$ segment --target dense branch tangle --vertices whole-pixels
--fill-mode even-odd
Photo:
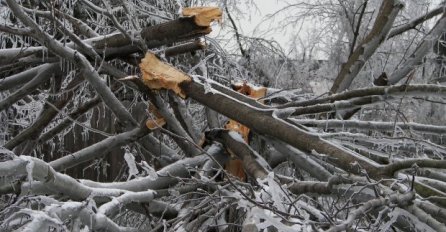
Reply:
[[[183,8],[180,16],[176,16],[177,6],[169,1],[77,1],[73,6],[71,1],[43,1],[37,4],[6,0],[10,16],[0,28],[6,45],[0,50],[0,105],[1,123],[11,123],[0,131],[3,139],[0,157],[0,190],[5,208],[0,215],[0,229],[5,231],[29,228],[68,230],[144,231],[180,230],[193,231],[234,231],[274,227],[280,231],[321,230],[340,231],[352,228],[392,228],[398,231],[419,222],[437,231],[445,230],[446,164],[442,135],[446,131],[445,127],[411,122],[342,120],[345,110],[364,113],[414,97],[445,98],[446,88],[440,85],[422,84],[369,87],[346,91],[376,50],[389,37],[394,37],[443,12],[437,8],[405,25],[391,29],[403,6],[400,1],[383,1],[372,30],[361,41],[356,33],[350,58],[341,69],[329,96],[269,105],[280,93],[267,93],[268,101],[256,100],[223,85],[223,79],[214,77],[227,75],[232,68],[241,72],[239,65],[220,64],[228,58],[207,46],[201,38],[210,32],[212,21],[221,21],[222,11],[217,8]],[[406,76],[427,53],[428,48],[442,31],[445,19],[443,15],[411,58],[391,75],[390,85]],[[248,181],[240,180],[224,170],[229,163],[230,153],[242,160]],[[235,132],[220,128],[222,115],[238,122],[252,132],[241,135]],[[280,170],[281,165],[289,166],[292,161],[295,173]],[[247,91],[256,92],[252,85],[244,85]],[[337,120],[325,116],[331,113],[342,118]],[[364,4],[360,13],[362,18],[368,4]],[[110,176],[102,176],[102,168]],[[209,118],[204,121],[203,110]]]

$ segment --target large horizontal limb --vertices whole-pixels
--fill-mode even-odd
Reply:
[[[328,96],[328,97],[309,100],[301,101],[297,101],[284,104],[276,107],[280,109],[284,108],[293,107],[301,107],[310,106],[337,101],[353,99],[354,98],[364,97],[376,95],[387,96],[391,96],[420,97],[424,97],[428,96],[435,97],[446,97],[446,88],[445,86],[429,84],[416,84],[412,85],[384,86],[378,86],[358,89],[346,91]]]
[[[301,150],[308,152],[315,151],[329,156],[330,162],[347,171],[354,173],[360,173],[362,169],[366,170],[369,175],[374,178],[391,177],[397,171],[408,168],[415,164],[421,167],[429,167],[442,168],[446,167],[444,161],[424,159],[415,159],[398,162],[385,166],[379,164],[354,152],[344,148],[332,142],[330,142],[314,134],[305,131],[289,123],[274,116],[274,111],[258,109],[242,103],[235,99],[217,92],[211,93],[206,93],[203,84],[195,81],[190,82],[183,82],[181,86],[186,95],[219,112],[245,125],[261,134],[269,135],[293,146]]]
[[[116,203],[119,202],[119,207],[127,206],[132,209],[132,202],[145,203],[150,203],[162,208],[155,209],[151,207],[148,208],[149,212],[161,217],[171,218],[176,216],[176,211],[170,206],[154,199],[166,195],[149,190],[138,193],[129,192],[125,190],[107,188],[109,189],[93,188],[85,185],[71,177],[56,171],[47,163],[37,158],[25,156],[20,156],[4,162],[0,162],[0,175],[5,176],[26,176],[29,180],[22,183],[22,189],[24,193],[56,194],[62,197],[67,197],[72,200],[77,201],[81,201],[92,198],[99,203],[108,202],[100,208],[100,212],[109,217],[116,209]],[[158,211],[161,209],[168,210],[164,213]],[[144,210],[137,210],[140,211],[144,213]],[[110,199],[115,198],[115,200]]]
[[[348,120],[323,120],[301,119],[288,119],[295,123],[310,127],[327,128],[327,129],[336,128],[357,129],[364,130],[393,131],[396,127],[405,130],[415,131],[426,134],[432,134],[441,135],[446,133],[446,126],[440,126],[430,125],[415,123],[401,123],[370,121]]]
[[[223,94],[219,92],[210,93],[206,93],[204,84],[194,81],[189,82],[183,82],[181,86],[186,95],[214,110],[245,125],[261,134],[268,135],[287,143],[301,150],[308,152],[314,150],[321,154],[325,154],[333,158],[333,162],[343,169],[354,173],[358,173],[359,169],[354,167],[353,163],[358,162],[364,168],[377,174],[379,168],[378,164],[357,154],[325,140],[314,134],[309,133],[283,120],[273,116],[273,110],[265,110],[257,108],[244,104],[236,99]]]
[[[146,48],[154,48],[203,36],[211,32],[210,24],[206,25],[197,23],[197,19],[202,18],[202,15],[196,15],[189,17],[183,17],[144,28],[140,31],[141,39],[144,40]],[[140,47],[132,43],[132,39],[128,35],[121,32],[104,35],[96,36],[96,33],[92,33],[88,26],[82,24],[77,20],[62,13],[56,10],[55,15],[66,18],[76,27],[82,29],[86,35],[92,37],[81,42],[92,47],[98,53],[104,55],[108,59],[119,57],[125,57],[130,54],[142,51]],[[34,47],[26,49],[4,49],[0,56],[4,58],[0,62],[15,59],[33,54],[45,52],[46,47]],[[201,49],[204,46],[198,42],[184,46],[166,51],[169,56],[177,53],[181,53],[187,50]],[[51,19],[55,16],[49,11],[37,11],[33,9],[32,13]],[[76,44],[72,42],[65,45],[70,48],[75,48]],[[218,15],[211,20],[219,20]],[[36,30],[34,28],[26,30]],[[27,11],[31,10],[23,8]]]
[[[157,190],[164,189],[174,185],[178,183],[180,178],[189,178],[194,170],[190,170],[201,166],[210,160],[221,161],[221,149],[216,149],[213,145],[206,151],[207,155],[201,155],[191,158],[185,158],[177,161],[157,171],[157,177],[150,176],[134,179],[124,182],[101,183],[88,180],[81,180],[81,183],[91,187],[102,188],[115,188],[127,190],[132,191],[144,191],[148,189]],[[212,160],[209,156],[213,156]]]
[[[157,172],[157,177],[150,176],[134,179],[124,182],[118,182],[104,183],[96,182],[89,180],[81,180],[81,183],[91,187],[100,188],[114,188],[126,190],[131,191],[144,191],[148,189],[157,190],[167,188],[176,184],[179,182],[179,178],[186,178],[190,177],[191,173],[190,169],[195,167],[200,166],[206,162],[209,158],[205,155],[200,155],[195,157],[182,159],[163,168]]]
[[[202,80],[198,78],[193,79],[168,64],[160,62],[154,55],[148,54],[140,66],[143,73],[143,82],[149,87],[158,89],[163,88],[171,89],[181,96],[187,96],[220,113],[247,126],[260,134],[271,136],[305,152],[315,152],[329,156],[330,161],[342,169],[349,172],[359,174],[365,170],[369,176],[375,178],[392,177],[394,172],[407,168],[416,163],[425,167],[443,167],[444,162],[439,160],[408,160],[404,162],[398,162],[387,166],[379,164],[350,150],[344,148],[339,144],[324,139],[317,135],[306,131],[278,117],[274,109],[258,108],[223,93],[214,89],[210,90],[206,86],[208,80]],[[219,84],[213,83],[213,87]],[[240,96],[242,100],[246,96]],[[220,86],[223,90],[226,87]]]

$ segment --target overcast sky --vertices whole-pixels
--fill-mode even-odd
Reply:
[[[265,32],[269,26],[270,21],[264,21],[266,16],[275,12],[285,6],[284,1],[270,0],[256,0],[255,3],[257,8],[253,7],[249,7],[240,2],[237,7],[245,9],[243,15],[231,14],[235,21],[237,25],[239,31],[241,35],[252,37],[263,37],[267,39],[273,39],[279,42],[283,49],[288,42],[289,38],[278,33],[268,32],[265,36]],[[231,37],[234,35],[232,30],[232,26],[228,28],[218,26],[213,28],[213,31],[210,36],[215,37],[224,35],[227,33],[231,33],[227,36]],[[226,25],[230,25],[229,19],[224,18]],[[227,46],[237,46],[233,43],[229,43],[231,44]]]
[[[261,37],[267,39],[273,39],[277,41],[287,53],[290,51],[291,32],[287,34],[283,32],[268,30],[273,22],[270,20],[265,20],[267,16],[281,9],[287,5],[286,1],[282,0],[256,0],[248,1],[245,2],[254,2],[257,7],[253,7],[243,3],[246,1],[239,1],[236,6],[244,13],[241,15],[236,12],[231,12],[240,33],[245,36]],[[220,41],[227,50],[238,50],[234,37],[232,26],[227,28],[218,26],[213,28],[213,31],[210,36],[220,38],[232,38],[230,39]],[[300,30],[296,28],[292,29],[295,34],[299,30],[299,35],[304,41],[308,34],[308,31],[318,26],[311,21],[307,21]],[[437,6],[442,0],[430,0],[431,7]],[[413,4],[418,4],[418,0],[409,0],[404,2],[410,2]],[[285,17],[286,16],[280,14],[276,20],[276,22]],[[426,9],[420,9],[419,15],[425,13]],[[225,24],[230,25],[229,19],[224,18]],[[406,15],[410,18],[414,16],[411,15]],[[322,55],[314,54],[317,57]],[[293,1],[290,3],[297,3]]]

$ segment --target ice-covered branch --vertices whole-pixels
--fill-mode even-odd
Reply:
[[[389,176],[396,172],[400,170],[407,169],[413,167],[415,164],[417,167],[426,168],[446,168],[446,160],[421,159],[405,159],[403,160],[399,160],[385,166],[386,167],[382,169],[383,174]]]
[[[21,156],[10,161],[0,162],[0,176],[22,176],[27,177],[30,184],[29,188],[32,189],[32,180],[40,181],[49,192],[55,192],[67,196],[71,199],[76,200],[84,200],[93,195],[106,196],[118,196],[125,192],[121,190],[102,191],[98,192],[92,188],[79,183],[76,179],[56,171],[47,163],[39,159],[27,156]]]
[[[413,70],[418,66],[422,64],[423,59],[432,49],[437,41],[440,37],[446,30],[446,14],[445,12],[439,20],[438,20],[436,24],[417,47],[415,50],[402,65],[400,65],[398,69],[393,72],[388,79],[389,84],[392,85],[397,84],[401,80],[409,75],[409,73]]]
[[[311,127],[315,127],[329,129],[335,128],[356,129],[366,130],[381,131],[393,131],[395,128],[395,126],[403,130],[415,131],[420,132],[426,134],[434,134],[441,135],[446,133],[446,127],[444,126],[429,125],[425,124],[413,123],[405,123],[397,122],[399,123],[387,122],[371,121],[349,120],[323,120],[301,119],[289,119],[293,122],[306,126]]]
[[[356,98],[376,95],[387,96],[395,96],[418,97],[416,96],[423,97],[429,96],[436,97],[446,97],[446,88],[445,86],[429,84],[416,84],[414,85],[385,86],[380,86],[365,88],[361,88],[350,90],[335,94],[333,94],[327,97],[303,101],[298,101],[292,102],[275,107],[277,108],[300,107],[310,106],[336,101],[347,100]]]
[[[46,132],[39,137],[38,140],[39,143],[43,143],[52,138],[61,132],[66,128],[68,127],[79,117],[91,109],[96,106],[101,102],[101,98],[99,97],[94,97],[86,102],[79,106],[67,115],[67,117],[61,122],[57,125]]]
[[[321,113],[328,112],[335,112],[339,110],[357,109],[365,105],[371,105],[379,103],[391,99],[391,97],[385,96],[367,96],[365,97],[361,97],[355,98],[348,100],[342,100],[331,103],[320,104],[312,106],[298,107],[294,107],[283,109],[277,109],[276,114],[281,118],[286,118],[289,116],[295,116],[300,115]]]
[[[418,207],[415,205],[410,205],[404,208],[411,213],[421,221],[436,231],[446,231],[446,225],[439,222],[434,218],[423,210]]]
[[[59,64],[45,64],[42,68],[37,71],[36,76],[20,88],[12,93],[8,98],[3,99],[0,103],[0,111],[2,111],[9,107],[13,104],[21,99],[26,96],[41,84],[55,75],[55,71],[59,68]],[[55,78],[61,78],[57,73]]]
[[[54,98],[51,94],[47,99],[38,117],[31,126],[25,129],[12,139],[7,142],[4,147],[11,150],[13,149],[24,141],[30,139],[35,141],[46,126],[56,117],[61,109],[66,106],[74,95],[74,90],[72,90],[63,95],[58,98]],[[79,77],[78,77],[73,80],[67,85],[66,89],[70,89],[75,87],[84,81]]]
[[[357,181],[353,178],[351,177],[337,176],[333,176],[329,178],[327,182],[307,181],[293,181],[288,187],[288,188],[292,193],[296,194],[313,193],[324,194],[328,194],[332,193],[334,185],[345,184],[351,184]]]
[[[105,188],[114,188],[127,190],[132,191],[144,191],[148,189],[156,190],[166,188],[175,184],[179,181],[178,177],[183,178],[190,177],[191,172],[190,168],[196,167],[202,165],[209,158],[205,155],[202,155],[191,158],[187,158],[180,160],[165,167],[158,171],[157,172],[157,178],[150,176],[134,179],[124,182],[120,182],[104,183],[96,182],[88,180],[83,180],[80,182],[90,187]]]
[[[413,19],[406,23],[397,27],[396,27],[389,32],[388,39],[401,34],[407,31],[415,28],[419,25],[432,18],[439,15],[445,11],[444,6],[440,6],[436,8],[435,8],[423,15]]]
[[[107,203],[106,203],[99,207],[99,213],[101,213],[107,216],[113,216],[122,206],[130,203],[134,203],[149,202],[153,200],[155,196],[155,192],[150,190],[149,191],[141,192],[128,192],[123,194],[118,197],[113,198],[112,200]]]
[[[2,24],[0,26],[0,31],[3,32],[18,35],[26,36],[30,36],[33,32],[34,31],[28,28],[17,28],[10,26]]]
[[[77,165],[81,163],[85,162],[101,157],[105,154],[119,147],[138,140],[148,134],[150,131],[144,124],[143,126],[133,129],[127,132],[122,133],[105,139],[101,141],[74,153],[55,160],[50,162],[50,164],[55,170],[60,171],[64,170]]]
[[[344,65],[336,78],[330,91],[332,93],[341,92],[349,88],[354,79],[361,70],[369,58],[374,54],[376,50],[385,40],[400,10],[403,8],[404,4],[398,0],[390,0],[388,1],[383,1],[373,27],[371,31],[358,46],[349,58],[346,64]]]

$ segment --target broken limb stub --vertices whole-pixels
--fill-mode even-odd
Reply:
[[[177,94],[183,98],[187,95],[184,93],[179,85],[183,82],[190,82],[192,81],[191,77],[190,77],[183,72],[166,63],[159,60],[155,55],[151,53],[147,53],[144,59],[143,58],[140,64],[140,67],[142,74],[144,84],[151,89],[159,90],[162,89],[168,89],[173,91]]]
[[[166,49],[165,51],[165,55],[166,57],[170,57],[186,53],[190,52],[194,52],[199,50],[203,50],[206,49],[207,45],[203,42],[198,40],[195,41],[186,43],[171,47]]]
[[[211,7],[199,7],[195,8],[187,8],[183,9],[183,17],[143,29],[140,36],[146,41],[148,47],[151,48],[156,47],[174,42],[177,42],[199,37],[208,34],[212,31],[211,24],[214,21],[220,22],[222,17],[222,12],[219,8]]]
[[[186,17],[189,16],[193,17],[195,23],[199,26],[207,27],[209,26],[211,22],[216,21],[221,22],[222,16],[222,12],[219,8],[215,7],[195,7],[191,8],[184,8],[182,12],[182,15]]]
[[[149,109],[148,107],[149,112],[153,115],[153,118],[147,120],[146,123],[147,128],[151,129],[152,130],[159,128],[165,125],[166,123],[165,119],[163,117],[156,107],[156,106],[151,103],[149,103]]]

